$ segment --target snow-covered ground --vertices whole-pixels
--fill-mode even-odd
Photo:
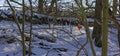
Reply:
[[[76,55],[79,48],[81,48],[81,46],[86,40],[86,35],[84,27],[81,30],[82,33],[85,33],[83,34],[79,33],[81,32],[77,29],[77,27],[72,25],[72,33],[70,29],[71,26],[67,25],[57,25],[53,28],[55,28],[53,32],[52,30],[54,29],[49,29],[49,26],[47,25],[43,25],[35,24],[37,25],[33,25],[33,32],[32,49],[32,56],[74,56]],[[20,40],[21,40],[20,35],[20,34],[17,27],[15,23],[10,21],[6,21],[2,20],[1,22],[0,20],[0,56],[22,56],[22,46]],[[114,28],[109,28],[109,33],[108,48],[109,48],[108,51],[108,55],[111,56],[115,55],[118,56],[120,55],[120,54],[119,50],[120,51],[118,47],[117,36],[117,30]],[[91,52],[90,46],[88,42],[83,49],[85,49],[80,52],[80,56],[87,56],[84,54],[88,54],[88,56],[93,56]],[[29,23],[26,23],[25,26],[25,33],[26,31],[25,35],[28,36],[29,36],[29,28],[30,30],[29,25],[30,27]],[[101,56],[101,48],[96,47],[94,46],[96,48],[94,48],[96,52],[97,56]],[[56,39],[55,41],[51,42],[50,42],[47,40],[38,38],[39,36],[51,38],[49,39]],[[26,51],[27,53],[28,45],[28,41],[26,41],[26,45],[27,47]],[[93,27],[89,27],[91,33],[92,33]]]

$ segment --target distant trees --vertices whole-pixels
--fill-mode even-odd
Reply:
[[[120,3],[118,4],[118,0],[113,0],[113,17],[112,18],[116,20],[116,23],[118,27],[117,26],[118,32],[118,38],[119,48],[120,46],[120,27],[119,29],[120,25],[116,19],[117,12],[119,12],[119,15],[120,17],[120,11],[119,11],[120,7]],[[116,8],[119,7],[119,9]],[[120,0],[119,1],[120,2]]]
[[[44,0],[38,0],[38,12],[40,13],[44,12]]]
[[[114,10],[109,9],[109,15],[111,19],[112,22],[113,20],[115,27],[116,25],[116,27],[118,31],[117,34],[118,32],[118,42],[119,44],[118,43],[120,49],[120,25],[118,20],[117,19],[116,15],[118,15],[118,12],[120,17],[120,5],[119,3],[118,5],[118,0],[113,0],[113,6],[112,9]],[[119,1],[120,4],[120,0]],[[118,8],[119,6],[119,10]]]
[[[56,4],[56,0],[52,0],[49,7],[48,11],[49,13],[54,12],[55,12],[55,7],[58,7],[54,5]]]

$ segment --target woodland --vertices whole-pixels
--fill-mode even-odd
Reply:
[[[120,56],[120,0],[0,0],[0,56]]]

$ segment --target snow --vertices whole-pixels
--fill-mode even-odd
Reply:
[[[84,26],[81,30],[84,34],[82,34],[78,31],[76,26],[72,26],[72,34],[69,32],[71,32],[70,30],[70,26],[68,25],[61,26],[59,25],[54,25],[56,26],[54,27],[59,29],[54,29],[54,33],[51,28],[50,30],[48,26],[49,25],[43,25],[35,24],[37,25],[33,25],[33,35],[32,48],[32,52],[35,53],[31,55],[34,56],[47,56],[45,55],[52,56],[61,56],[59,55],[66,56],[75,56],[78,50],[78,48],[82,47],[80,45],[80,44],[84,44],[84,43],[86,40],[86,34]],[[7,56],[5,55],[14,56],[22,56],[22,46],[20,42],[21,41],[16,40],[15,42],[11,43],[7,43],[7,40],[5,39],[13,38],[13,37],[18,39],[21,40],[21,37],[17,27],[15,23],[10,21],[6,21],[2,20],[1,22],[0,20],[0,56]],[[108,51],[108,55],[110,56],[114,56],[112,55],[118,54],[118,56],[120,55],[117,39],[117,30],[114,28],[109,28],[110,33],[109,31],[108,49],[109,47]],[[57,41],[54,43],[52,43],[42,39],[38,39],[34,34],[52,38],[54,35],[55,38],[56,36]],[[91,56],[92,56],[92,55],[89,43],[86,44],[84,48],[86,49],[88,55]],[[96,48],[94,48],[96,52],[97,56],[101,56],[101,48],[100,48],[93,46]],[[25,26],[26,33],[24,34],[27,35],[29,38],[29,23],[26,23]],[[68,50],[66,51],[61,51],[56,48],[64,48]],[[83,55],[85,54],[83,50],[80,52],[80,56],[81,55],[85,56]],[[89,27],[91,33],[92,33],[93,27]],[[26,46],[28,44],[27,40],[26,42]],[[51,33],[53,33],[53,35],[52,37]],[[63,30],[65,31],[62,31]]]
[[[87,22],[92,23],[94,22],[94,19],[90,18],[87,18]]]
[[[54,19],[56,17],[52,16],[48,16],[44,14],[33,13],[33,20],[37,20],[40,19],[44,20],[49,19]],[[7,10],[0,10],[0,17],[7,18],[9,17],[7,15],[12,15],[11,16],[13,15],[11,10],[9,9],[5,9]],[[55,19],[59,20],[63,20],[73,22],[77,22],[78,20],[78,18],[68,17],[70,18],[66,17],[58,17]],[[22,19],[22,12],[20,11],[15,11],[16,17],[18,19]],[[27,11],[25,12],[25,16],[28,20],[29,19],[31,15],[29,11]],[[94,21],[94,19],[90,18],[87,19],[88,22],[93,23]],[[4,14],[8,14],[6,15]]]
[[[75,56],[78,50],[81,46],[81,45],[85,43],[86,39],[86,35],[85,34],[86,34],[84,26],[81,30],[81,32],[84,33],[84,34],[81,34],[79,30],[78,30],[76,26],[72,25],[55,25],[54,30],[54,32],[52,28],[53,28],[53,24],[50,24],[50,28],[49,27],[49,25],[43,24],[39,25],[41,24],[34,24],[33,27],[33,31],[32,29],[33,33],[32,48],[32,52],[33,52],[32,56],[47,56],[45,55],[52,56],[61,56],[59,55],[66,56]],[[17,25],[14,22],[10,21],[6,21],[2,20],[1,22],[0,20],[0,56],[8,56],[6,55],[15,56],[22,56],[22,46],[20,42],[21,40],[20,31],[19,33]],[[116,55],[116,54],[120,55],[120,50],[118,46],[117,37],[117,32],[116,28],[111,28],[110,26],[109,30],[108,41],[108,55],[111,56]],[[87,43],[84,48],[86,50],[81,50],[80,55],[84,56],[85,52],[83,51],[86,51],[89,56],[93,56],[90,48],[90,44],[88,43]],[[34,13],[34,21],[35,19],[39,19],[41,18],[46,19],[46,16],[49,20],[50,19],[55,18],[51,16],[47,16],[43,14],[40,14]],[[26,38],[29,38],[29,32],[30,28],[29,27],[30,25],[27,21],[25,24],[25,34]],[[0,13],[3,18],[7,18],[7,16],[3,14],[5,13],[7,14],[11,14],[13,13],[9,10],[0,10]],[[75,18],[59,17],[56,19],[60,20],[58,19],[63,19],[69,21],[76,21],[79,19]],[[96,52],[97,56],[101,56],[101,48],[96,47],[94,46],[94,48]],[[16,13],[16,17],[21,19],[22,17],[22,13],[18,11]],[[10,38],[15,38],[15,42],[11,43],[6,42],[9,41]],[[87,20],[88,22],[92,23],[95,21],[91,18],[88,18]],[[89,27],[90,31],[90,35],[92,33],[93,27]],[[59,48],[67,49],[67,51],[61,51],[57,49],[61,49]],[[26,12],[26,17],[30,16],[30,13],[28,12]],[[54,39],[52,38],[56,39],[54,43],[52,42],[50,42],[48,41]],[[26,45],[28,48],[28,41],[26,41]],[[45,37],[42,39],[37,37]],[[45,40],[45,39],[49,39],[50,40]],[[117,18],[118,20],[120,19],[118,18]],[[43,18],[44,16],[45,18]],[[94,42],[92,43],[94,44]],[[20,25],[21,27],[21,24]]]
[[[119,24],[120,24],[120,18],[115,18],[117,19]]]
[[[36,14],[33,14],[39,18],[46,17],[46,15],[34,13]]]

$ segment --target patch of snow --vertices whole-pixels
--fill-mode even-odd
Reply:
[[[75,56],[77,51],[81,47],[80,44],[83,44],[86,40],[86,35],[84,34],[86,34],[84,26],[81,30],[81,32],[85,33],[82,35],[81,34],[79,30],[78,30],[76,26],[72,26],[72,34],[69,32],[71,32],[70,27],[70,25],[63,25],[65,26],[59,25],[55,25],[55,28],[58,28],[53,30],[55,31],[51,31],[54,29],[49,29],[48,25],[43,25],[35,24],[37,25],[33,25],[33,38],[32,47],[32,52],[35,53],[31,55],[34,56],[46,56],[48,53],[48,56],[60,56],[58,55],[67,56]],[[18,41],[17,41],[13,43],[9,44],[3,40],[4,44],[0,43],[0,55],[3,56],[9,55],[14,56],[14,55],[18,56],[22,56],[22,46],[20,42]],[[12,37],[16,37],[17,39],[21,40],[21,37],[17,27],[16,24],[10,21],[1,21],[0,24],[0,37],[3,35],[10,38]],[[109,32],[108,49],[109,47],[108,51],[108,55],[110,56],[114,56],[112,55],[119,53],[119,49],[117,39],[117,31],[114,27],[114,29],[108,29],[112,31],[113,32]],[[54,36],[57,37],[57,41],[55,43],[51,43],[47,41],[40,39],[39,39],[35,36],[34,35],[40,35],[46,37],[52,38],[53,36],[49,34],[51,33],[52,35],[52,32]],[[92,56],[92,53],[90,48],[90,44],[88,42],[87,45],[83,48],[85,48],[89,56]],[[29,37],[29,31],[30,27],[29,29],[30,24],[28,23],[26,23],[25,26],[25,33],[26,31],[25,35]],[[94,48],[96,52],[97,56],[101,56],[101,48],[95,47],[95,46],[94,44]],[[53,48],[66,48],[67,50],[66,52],[58,51],[60,50],[56,50]],[[90,31],[90,33],[92,33],[93,27],[89,27]],[[80,55],[83,55],[84,53],[83,49],[80,53]],[[27,48],[28,47],[27,45],[27,41],[26,44]],[[1,41],[2,39],[0,38],[0,40]],[[67,32],[64,32],[65,30]],[[61,28],[62,30],[60,30]],[[63,29],[64,31],[62,31]],[[21,27],[21,24],[20,25]]]

